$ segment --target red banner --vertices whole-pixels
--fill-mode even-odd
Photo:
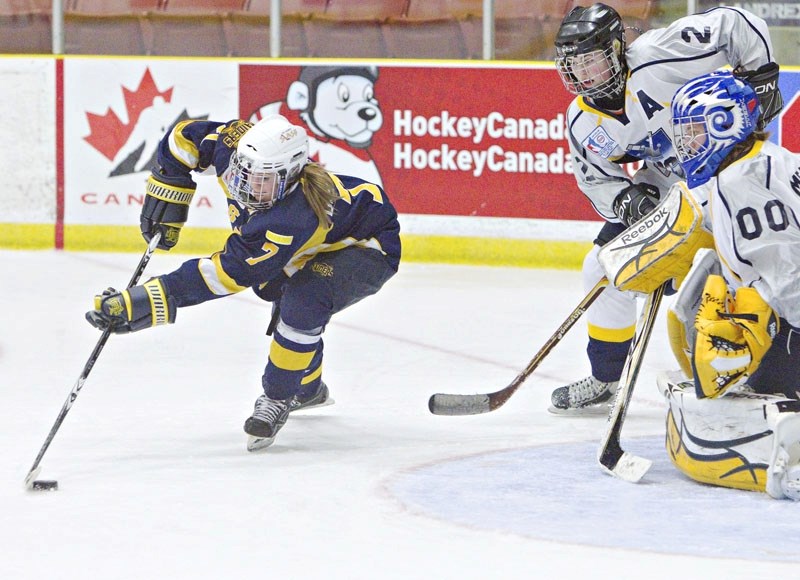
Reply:
[[[312,137],[311,156],[335,172],[355,174],[382,184],[400,213],[592,220],[599,219],[574,182],[565,135],[565,111],[571,99],[553,69],[405,67],[340,64],[336,66],[241,65],[240,70],[240,116],[254,119],[278,112],[305,126]]]

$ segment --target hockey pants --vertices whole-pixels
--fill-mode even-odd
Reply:
[[[276,304],[279,314],[275,327],[267,365],[262,378],[262,385],[267,396],[273,399],[286,399],[293,396],[308,397],[318,389],[321,379],[323,351],[322,334],[332,315],[377,292],[395,273],[381,252],[371,249],[349,247],[338,251],[318,254],[285,283],[282,293]]]

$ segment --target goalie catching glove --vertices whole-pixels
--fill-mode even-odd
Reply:
[[[710,275],[706,281],[700,306],[695,320],[696,338],[692,364],[697,398],[717,398],[733,387],[740,385],[755,372],[779,329],[779,320],[772,309],[761,297],[756,289],[748,287],[739,288],[734,299],[729,295],[725,280],[719,275]]]
[[[120,292],[112,288],[105,290],[101,295],[95,296],[95,309],[86,313],[86,318],[88,322],[97,328],[104,331],[110,327],[112,332],[116,334],[122,334],[160,325],[174,323],[176,315],[176,307],[170,299],[160,278],[154,278],[143,284]]]
[[[145,240],[149,243],[156,232],[161,232],[161,239],[158,244],[159,249],[169,250],[177,244],[180,232],[188,217],[189,206],[197,186],[186,187],[176,184],[168,183],[168,179],[160,175],[151,175],[148,179],[146,187],[146,194],[140,217],[140,229]]]

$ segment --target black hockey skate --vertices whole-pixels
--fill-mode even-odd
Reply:
[[[289,410],[293,412],[299,410],[303,410],[332,405],[335,401],[330,396],[328,387],[325,383],[321,381],[319,387],[315,393],[310,396],[305,398],[297,397],[295,405]]]
[[[295,399],[281,400],[274,400],[262,394],[256,401],[252,416],[245,421],[244,430],[248,435],[247,450],[252,452],[264,449],[272,444],[278,432],[286,422],[293,405],[297,404]]]
[[[612,398],[620,382],[603,382],[592,376],[583,379],[554,390],[551,396],[552,405],[548,410],[551,414],[566,415],[608,415]]]

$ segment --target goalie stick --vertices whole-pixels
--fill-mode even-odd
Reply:
[[[608,473],[631,483],[637,483],[650,468],[652,462],[648,459],[636,456],[621,449],[620,434],[632,394],[655,321],[666,287],[672,282],[668,280],[648,295],[638,322],[636,335],[633,341],[622,373],[622,377],[615,394],[614,403],[610,412],[605,433],[597,454],[597,459],[602,469]]]
[[[509,385],[499,391],[483,394],[450,394],[438,393],[431,396],[429,400],[429,409],[431,413],[439,415],[471,415],[485,413],[498,409],[509,399],[586,311],[608,285],[608,279],[604,276],[582,300],[555,332],[535,355],[525,368]]]
[[[68,396],[35,460],[24,481],[25,488],[29,490],[34,489],[34,481],[41,470],[40,464],[44,455],[77,397],[94,365],[103,349],[112,331],[111,325],[102,334],[85,364],[81,373]],[[151,239],[126,289],[136,285],[144,271],[161,238],[161,233],[156,233]]]

